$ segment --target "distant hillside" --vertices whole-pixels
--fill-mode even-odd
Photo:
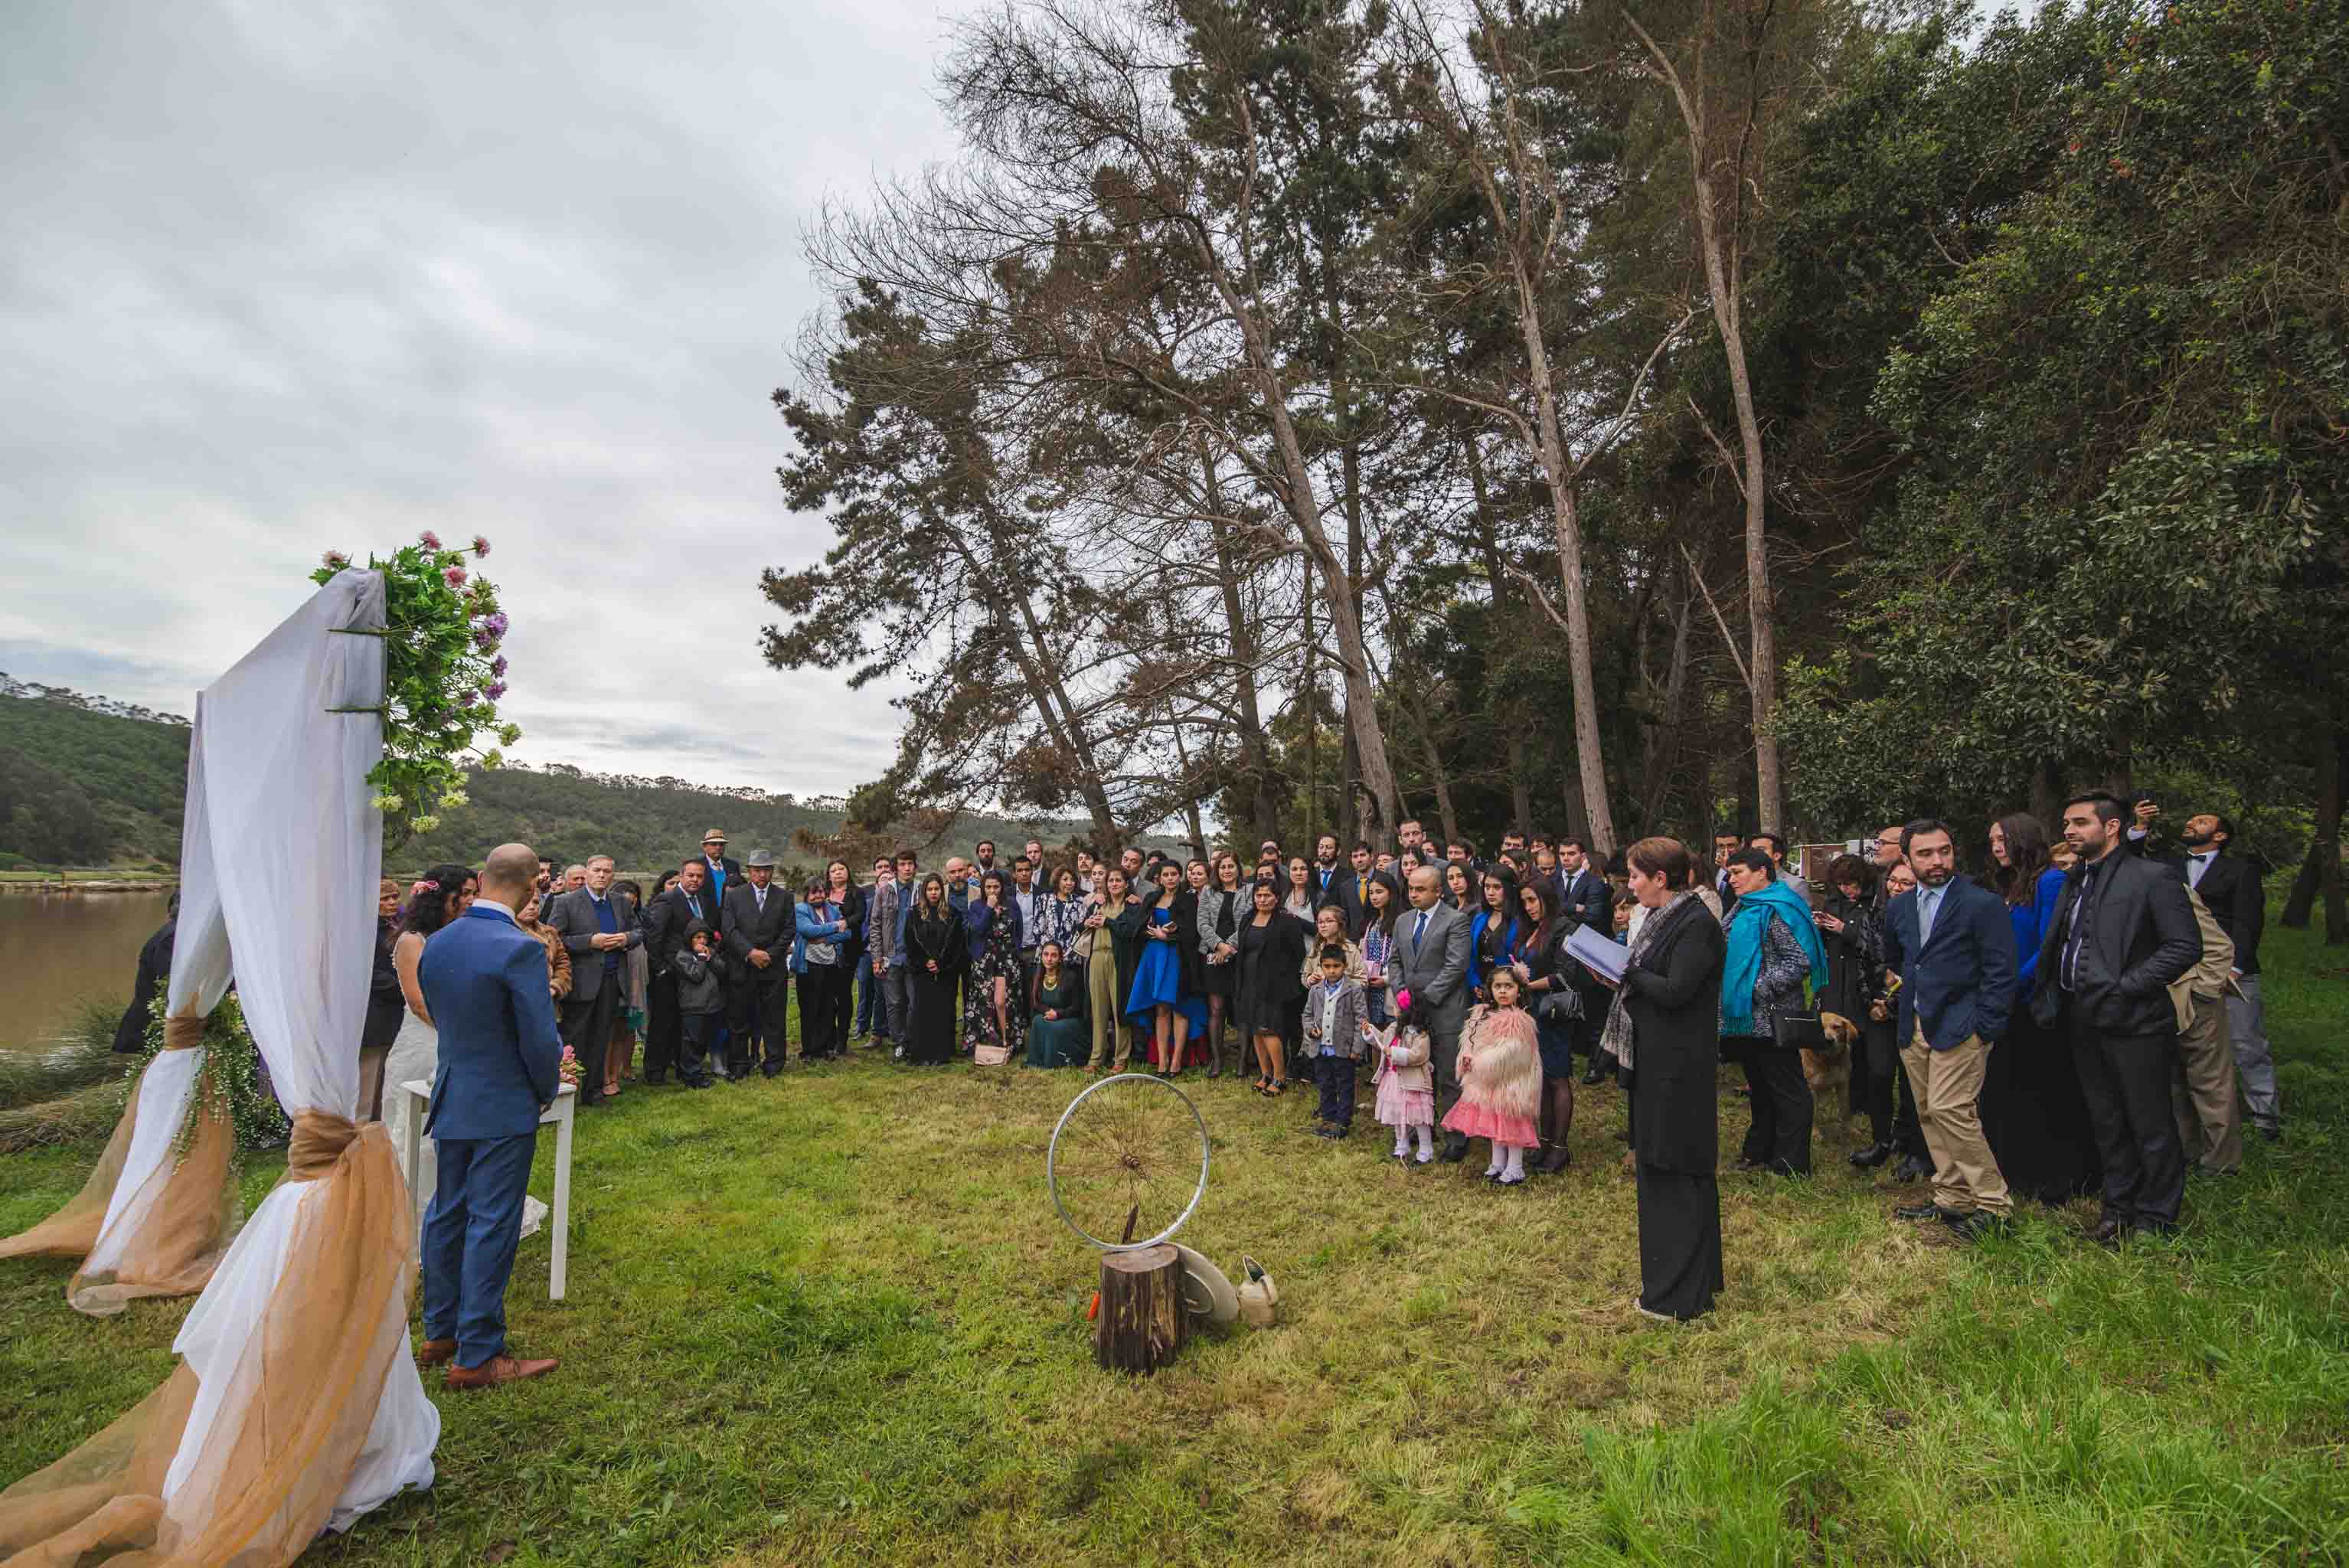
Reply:
[[[188,720],[58,688],[27,685],[0,674],[0,870],[20,865],[178,864],[190,732]],[[812,858],[794,851],[792,837],[802,827],[823,836],[839,830],[842,802],[701,787],[681,779],[605,777],[557,764],[472,772],[467,789],[470,804],[442,813],[440,829],[388,852],[389,866],[409,872],[445,861],[476,865],[496,844],[520,839],[563,863],[605,852],[631,872],[667,866],[692,851],[709,827],[722,828],[737,858],[764,846],[789,866]],[[1057,846],[1079,829],[1076,823],[964,817],[942,841],[958,851],[987,836],[1011,846],[1032,833]]]
[[[186,719],[52,687],[27,685],[0,673],[0,870],[22,863],[90,865],[147,861],[175,866],[179,853],[190,732]]]

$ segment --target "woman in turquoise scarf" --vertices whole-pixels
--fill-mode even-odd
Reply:
[[[1796,1050],[1775,1043],[1775,1019],[1804,1010],[1806,986],[1822,989],[1827,982],[1828,964],[1806,900],[1777,880],[1774,862],[1761,851],[1748,850],[1730,858],[1727,870],[1737,900],[1729,921],[1722,991],[1721,1025],[1723,1052],[1742,1060],[1751,1090],[1752,1119],[1737,1168],[1767,1169],[1777,1174],[1809,1174],[1814,1107]]]

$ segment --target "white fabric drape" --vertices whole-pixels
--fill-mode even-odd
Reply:
[[[359,1038],[370,978],[382,826],[366,777],[382,753],[379,718],[334,708],[374,707],[381,699],[385,653],[378,636],[340,634],[340,628],[381,628],[385,589],[378,573],[340,573],[200,697],[191,752],[180,917],[170,991],[171,1012],[210,1011],[234,978],[246,1021],[288,1116],[314,1109],[352,1118],[357,1109]],[[288,1181],[274,1190],[250,1220],[183,1325],[173,1347],[197,1373],[201,1390],[163,1491],[168,1514],[189,1528],[201,1522],[211,1501],[205,1457],[213,1430],[233,1430],[261,1360],[254,1329],[282,1273],[285,1248],[316,1181]],[[342,1494],[331,1524],[338,1529],[403,1488],[429,1486],[440,1425],[405,1342],[407,1303],[395,1302],[381,1332],[401,1338],[374,1421],[368,1452]]]

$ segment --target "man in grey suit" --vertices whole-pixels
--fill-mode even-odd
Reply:
[[[1400,988],[1428,1008],[1436,1087],[1436,1113],[1439,1122],[1461,1096],[1457,1066],[1460,1035],[1466,1011],[1465,985],[1470,940],[1470,918],[1442,902],[1440,872],[1431,867],[1420,867],[1411,874],[1408,894],[1411,906],[1395,922],[1395,965]],[[1448,1163],[1464,1160],[1468,1150],[1467,1138],[1450,1133],[1439,1156]]]
[[[586,863],[585,886],[556,897],[542,912],[541,920],[561,936],[571,959],[572,988],[560,1008],[563,1037],[581,1066],[578,1102],[588,1107],[603,1103],[604,1068],[626,987],[623,954],[644,944],[644,932],[633,903],[625,895],[610,892],[615,865],[610,856],[597,855]]]

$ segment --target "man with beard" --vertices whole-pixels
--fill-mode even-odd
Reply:
[[[2225,1006],[2234,1063],[2241,1078],[2243,1111],[2262,1137],[2271,1143],[2281,1140],[2281,1104],[2271,1052],[2266,1037],[2258,949],[2263,933],[2264,894],[2260,871],[2253,861],[2227,852],[2233,840],[2233,826],[2227,817],[2206,812],[2189,819],[2180,834],[2185,851],[2171,862],[2201,899],[2234,946],[2233,971]]]
[[[2007,1184],[1982,1130],[1977,1106],[1989,1054],[2007,1030],[2020,971],[2013,927],[2003,900],[1956,872],[1953,835],[1944,823],[1925,819],[1907,825],[1902,850],[1918,881],[1917,889],[1892,901],[1884,924],[1885,962],[1904,982],[1898,995],[1897,1037],[1933,1165],[1934,1187],[1930,1200],[1895,1211],[1899,1219],[1938,1220],[1968,1241],[2004,1225],[2013,1212]]]
[[[2171,1084],[2178,1068],[2178,1019],[2168,988],[2199,962],[2203,944],[2183,882],[2173,869],[2123,850],[2125,810],[2116,797],[2099,791],[2075,797],[2064,806],[2064,835],[2078,861],[2055,909],[2038,961],[2033,1014],[2043,1025],[2061,1029],[2071,1048],[2102,1159],[2104,1207],[2095,1239],[2114,1246],[2130,1235],[2168,1233],[2178,1225],[2184,1188],[2183,1152],[2171,1099]]]

